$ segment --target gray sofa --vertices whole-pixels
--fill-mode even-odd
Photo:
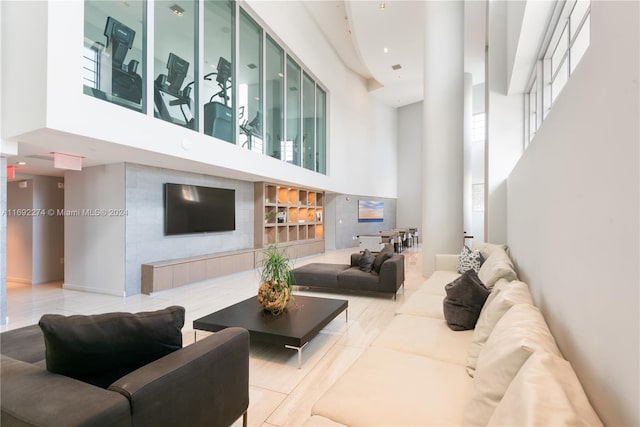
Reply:
[[[393,248],[388,246],[379,253],[388,253],[389,258],[380,265],[379,272],[374,271],[368,272],[361,270],[359,266],[362,253],[351,254],[350,264],[312,263],[293,269],[293,284],[299,286],[307,286],[313,288],[317,288],[373,292],[391,294],[395,297],[398,290],[404,283],[405,278],[404,255],[393,253]]]
[[[1,403],[0,426],[175,426],[179,425],[200,426],[229,426],[242,415],[246,426],[246,412],[248,407],[249,337],[247,330],[239,328],[229,328],[169,354],[143,366],[115,381],[106,389],[66,376],[50,372],[45,367],[45,343],[42,331],[37,324],[0,334],[1,364]]]

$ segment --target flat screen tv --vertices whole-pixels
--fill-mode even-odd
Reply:
[[[164,183],[164,229],[165,235],[171,235],[212,232],[229,231],[235,230],[235,190],[182,184]]]

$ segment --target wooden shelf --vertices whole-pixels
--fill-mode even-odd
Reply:
[[[255,233],[254,238],[255,248],[262,248],[271,244],[286,245],[296,244],[297,250],[301,253],[311,254],[324,251],[323,210],[324,193],[310,189],[296,188],[261,182],[255,184]],[[302,249],[306,243],[310,244],[307,249]]]

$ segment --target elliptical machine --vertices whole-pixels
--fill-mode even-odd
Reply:
[[[233,118],[232,109],[229,105],[229,99],[228,90],[232,88],[231,81],[231,63],[224,58],[220,56],[217,67],[217,71],[208,74],[204,76],[205,80],[211,81],[213,75],[216,75],[216,81],[220,89],[218,92],[211,96],[209,102],[204,105],[204,133],[211,136],[224,140],[228,142],[233,142]],[[217,96],[223,99],[224,103],[214,100]]]

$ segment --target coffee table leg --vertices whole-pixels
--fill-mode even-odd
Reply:
[[[285,348],[296,350],[297,350],[298,354],[298,369],[301,369],[302,359],[302,349],[304,349],[308,343],[308,342],[306,343],[300,347],[293,346],[289,345],[285,345]]]

